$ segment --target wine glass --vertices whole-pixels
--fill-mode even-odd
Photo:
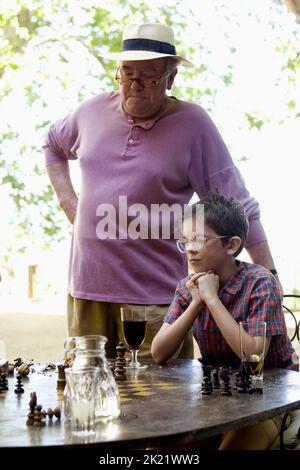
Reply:
[[[121,315],[122,327],[124,338],[127,344],[131,351],[132,358],[131,361],[127,367],[131,369],[136,369],[148,367],[146,365],[142,365],[137,361],[137,357],[138,351],[140,347],[144,341],[146,332],[147,320],[147,311],[146,307],[127,307],[125,308],[121,308]]]
[[[253,387],[261,386],[263,381],[263,367],[265,354],[266,332],[266,322],[256,320],[252,322],[243,321],[239,322],[240,332],[240,346],[242,365],[249,371],[252,381]],[[251,341],[251,336],[255,341]]]

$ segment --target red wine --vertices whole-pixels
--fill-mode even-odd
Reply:
[[[138,350],[145,338],[146,328],[146,324],[147,324],[146,320],[126,320],[122,322],[122,324],[124,337],[127,344],[130,348],[134,350]]]

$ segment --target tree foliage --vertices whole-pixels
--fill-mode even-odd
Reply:
[[[206,109],[213,111],[216,97],[222,90],[235,86],[235,70],[229,57],[236,55],[237,45],[229,33],[224,33],[223,40],[228,52],[227,61],[222,62],[221,56],[217,74],[212,68],[209,60],[215,53],[199,32],[203,31],[204,21],[194,8],[196,2],[175,0],[166,2],[115,0],[106,1],[96,0],[77,2],[70,0],[13,0],[0,6],[0,25],[2,33],[0,40],[0,83],[1,111],[8,119],[2,119],[0,125],[0,180],[14,207],[12,219],[18,241],[16,247],[21,250],[33,241],[42,238],[45,245],[64,236],[68,226],[62,213],[59,209],[45,173],[41,149],[43,135],[49,123],[73,109],[77,103],[91,95],[114,87],[115,64],[102,58],[102,54],[108,50],[116,51],[120,49],[122,31],[125,24],[131,22],[163,22],[175,27],[177,48],[196,63],[195,69],[183,71],[173,91],[177,97],[203,104]],[[283,78],[290,90],[286,103],[286,115],[282,117],[283,122],[288,116],[300,117],[294,92],[300,67],[299,50],[299,32],[296,26],[288,39],[285,35],[281,36],[282,24],[269,20],[268,30],[276,30],[274,48],[281,58]],[[256,109],[244,109],[243,126],[260,130],[267,118]],[[227,10],[229,4],[218,1],[213,8],[216,19],[236,23],[237,34],[242,25]],[[269,7],[277,12],[279,16],[284,14],[284,8],[278,1]],[[248,157],[236,155],[237,160],[244,160]],[[260,19],[258,14],[253,20],[259,23]]]

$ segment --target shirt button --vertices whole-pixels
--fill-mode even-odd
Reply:
[[[133,144],[134,142],[134,140],[133,139],[129,139],[129,144]]]

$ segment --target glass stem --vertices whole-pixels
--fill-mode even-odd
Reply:
[[[132,364],[136,366],[138,365],[137,357],[138,351],[139,350],[132,350]]]

